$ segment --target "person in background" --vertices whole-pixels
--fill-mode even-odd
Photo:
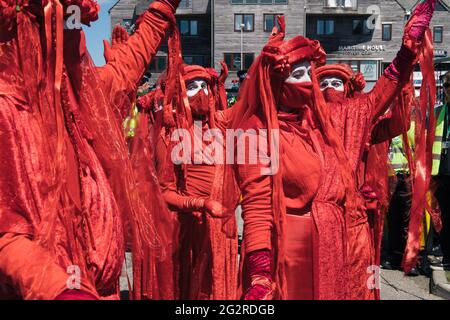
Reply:
[[[387,215],[387,226],[384,244],[384,255],[382,263],[382,267],[389,270],[396,269],[401,269],[401,265],[408,235],[408,229],[410,217],[410,211],[412,203],[412,184],[408,162],[402,136],[400,135],[392,139],[389,151],[389,158],[391,167],[396,175],[392,177],[396,184],[393,186],[394,192],[391,199]],[[414,146],[414,121],[407,133],[410,146]],[[410,276],[419,276],[419,270],[415,267],[407,274]]]
[[[435,140],[433,146],[433,157],[432,176],[436,186],[435,195],[441,211],[442,229],[440,233],[440,242],[443,258],[442,263],[444,267],[450,267],[450,196],[450,158],[449,154],[450,142],[449,117],[450,91],[450,71],[443,76],[443,86],[445,98],[445,103],[435,109],[436,122],[435,135]]]

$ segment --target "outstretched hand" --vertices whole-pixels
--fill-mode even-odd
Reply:
[[[120,47],[126,44],[128,40],[129,36],[128,32],[121,26],[119,24],[114,27],[114,28],[112,32],[112,44],[111,46],[107,40],[103,40],[104,48],[104,57],[106,62],[112,61],[114,58],[115,54]]]
[[[221,83],[225,83],[226,79],[227,79],[229,74],[229,70],[227,65],[224,61],[220,61],[221,67],[221,72],[219,78],[219,82]]]

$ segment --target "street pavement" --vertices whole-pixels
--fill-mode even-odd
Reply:
[[[429,293],[429,289],[430,279],[424,276],[412,277],[406,277],[401,271],[387,270],[381,270],[381,277],[380,281],[381,297],[382,300],[442,300],[442,298]],[[121,290],[123,294],[123,298],[126,298],[128,289],[125,267],[120,282]],[[127,252],[127,270],[130,281],[132,283],[131,255]]]
[[[430,279],[424,276],[410,277],[405,276],[403,272],[391,270],[381,270],[381,284],[380,288],[381,294],[381,300],[442,300],[442,298],[429,293],[429,289]]]

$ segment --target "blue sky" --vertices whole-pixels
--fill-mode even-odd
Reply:
[[[87,46],[90,53],[96,65],[99,66],[103,65],[105,62],[103,56],[103,39],[107,39],[110,40],[110,19],[108,11],[116,2],[118,0],[98,0],[99,5],[100,3],[101,9],[99,15],[99,19],[91,24],[91,27],[83,26],[86,36]]]

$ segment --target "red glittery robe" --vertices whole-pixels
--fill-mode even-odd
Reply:
[[[173,223],[175,237],[173,251],[174,262],[167,267],[173,272],[174,289],[171,298],[209,300],[235,299],[237,280],[237,242],[236,227],[233,218],[229,220],[229,226],[233,231],[228,234],[224,230],[224,221],[210,216],[206,213],[193,214],[186,204],[186,199],[191,197],[217,200],[221,203],[222,197],[221,190],[223,183],[223,166],[219,164],[209,164],[215,159],[209,159],[209,163],[195,164],[188,164],[183,166],[174,166],[170,157],[175,144],[169,140],[173,130],[163,129],[156,142],[155,158],[157,171],[161,186],[163,195],[170,209],[174,211]],[[204,130],[210,128],[205,123]],[[195,135],[191,132],[192,140]],[[170,162],[170,166],[165,165]]]

